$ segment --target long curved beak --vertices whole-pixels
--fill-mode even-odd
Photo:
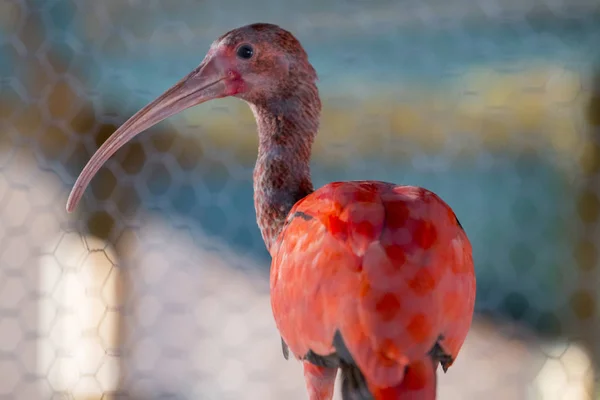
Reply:
[[[76,181],[69,196],[66,207],[67,212],[72,212],[76,207],[89,183],[105,162],[121,147],[135,136],[154,125],[171,116],[191,107],[210,100],[227,96],[225,81],[227,77],[220,72],[216,65],[215,60],[208,58],[197,68],[153,101],[136,113],[113,133],[94,154],[82,171]]]

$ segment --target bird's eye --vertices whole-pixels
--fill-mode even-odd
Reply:
[[[242,59],[247,59],[245,60],[252,58],[252,57],[254,53],[253,47],[247,44],[242,44],[237,50],[237,56]]]

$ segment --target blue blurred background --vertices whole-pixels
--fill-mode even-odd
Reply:
[[[227,30],[252,22],[274,22],[296,34],[318,72],[323,106],[322,129],[315,145],[312,168],[316,187],[333,180],[372,179],[423,186],[436,192],[453,207],[472,241],[478,281],[477,313],[470,336],[455,366],[440,381],[440,399],[588,399],[597,398],[597,366],[600,361],[599,266],[598,260],[600,201],[600,4],[593,0],[491,0],[401,1],[323,0],[319,1],[155,0],[11,0],[0,2],[0,399],[101,398],[306,399],[298,364],[283,360],[268,301],[268,257],[255,222],[251,180],[257,146],[254,121],[248,107],[236,99],[223,99],[191,109],[154,127],[119,151],[96,177],[75,214],[67,215],[63,208],[71,185],[93,152],[121,123],[199,64],[212,41]]]

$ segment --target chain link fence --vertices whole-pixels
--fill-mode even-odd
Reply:
[[[600,136],[600,6],[596,0],[447,0],[366,2],[358,0],[284,1],[191,0],[0,0],[0,399],[289,399],[306,399],[300,364],[283,359],[267,296],[269,259],[255,223],[251,179],[257,146],[254,119],[244,103],[227,98],[197,107],[158,125],[119,151],[97,175],[76,213],[67,216],[64,208],[70,186],[92,153],[125,120],[199,63],[212,41],[227,30],[252,22],[274,22],[290,30],[300,38],[319,74],[324,108],[321,132],[314,147],[313,172],[316,187],[336,179],[376,179],[423,186],[438,193],[454,208],[473,243],[478,281],[477,311],[469,337],[455,365],[439,378],[439,399],[597,399],[600,340],[599,288]]]

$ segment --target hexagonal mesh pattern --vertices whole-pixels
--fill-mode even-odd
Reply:
[[[214,38],[235,26],[258,21],[275,22],[297,34],[318,71],[324,107],[320,134],[314,148],[313,175],[316,187],[336,179],[375,179],[422,186],[435,191],[453,207],[473,243],[478,279],[477,313],[467,341],[455,365],[439,378],[439,399],[597,399],[596,371],[600,360],[599,270],[600,162],[600,73],[597,66],[600,38],[600,8],[595,0],[488,0],[406,1],[308,0],[303,2],[216,0],[146,1],[4,0],[0,6],[0,399],[306,399],[299,363],[284,360],[270,310],[268,287],[269,260],[255,223],[251,179],[257,145],[254,122],[246,104],[230,99],[215,101],[175,116],[136,138],[113,157],[93,181],[77,211],[69,216],[64,209],[70,186],[90,156],[117,126],[198,64]]]

